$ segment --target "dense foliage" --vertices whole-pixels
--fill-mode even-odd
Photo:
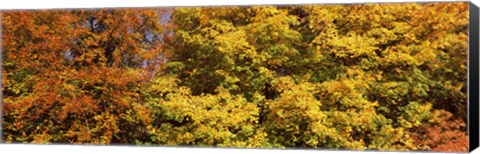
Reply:
[[[108,9],[48,11],[10,11],[2,14],[2,48],[3,52],[2,93],[2,141],[10,142],[161,145],[267,148],[318,148],[341,149],[466,151],[468,143],[465,123],[467,114],[467,48],[468,2],[424,3],[282,6],[215,7],[158,9]]]

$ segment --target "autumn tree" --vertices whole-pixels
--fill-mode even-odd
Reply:
[[[113,143],[131,143],[135,140],[144,140],[145,129],[143,126],[151,120],[148,116],[149,111],[139,102],[138,93],[138,85],[146,80],[161,69],[164,59],[161,46],[163,29],[159,21],[162,12],[155,10],[73,10],[69,11],[22,11],[8,12],[3,15],[3,55],[5,59],[3,73],[3,135],[5,141],[30,142],[43,143],[47,142],[96,143],[104,144]]]
[[[405,150],[423,150],[411,136],[430,118],[429,114],[436,109],[444,109],[454,113],[454,118],[465,119],[466,56],[466,31],[468,10],[466,3],[436,3],[426,4],[407,3],[399,4],[329,5],[261,7],[203,8],[183,8],[173,10],[172,21],[176,27],[173,45],[176,52],[167,64],[171,73],[179,75],[180,84],[191,88],[194,95],[215,94],[217,88],[224,88],[235,94],[240,94],[260,107],[260,127],[268,132],[270,141],[288,147],[322,147],[356,149]],[[318,87],[309,90],[301,87]],[[348,119],[352,117],[359,118],[358,120]],[[319,120],[324,115],[325,121]]]
[[[468,4],[464,2],[445,3],[408,3],[328,5],[197,7],[158,9],[104,9],[57,11],[14,11],[3,14],[3,79],[3,140],[10,142],[67,142],[71,143],[161,145],[268,148],[319,148],[342,149],[466,151],[467,147],[465,122],[466,118],[467,44]],[[456,140],[459,144],[448,144],[447,140]]]

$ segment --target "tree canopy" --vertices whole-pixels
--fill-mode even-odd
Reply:
[[[173,8],[7,11],[2,14],[2,48],[3,52],[2,93],[2,141],[31,143],[120,144],[225,147],[272,148],[318,148],[364,150],[403,150],[468,151],[467,126],[467,87],[468,3],[464,2],[434,3],[346,4],[280,6],[179,7]]]

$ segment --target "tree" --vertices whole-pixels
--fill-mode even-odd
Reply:
[[[134,139],[142,140],[145,132],[141,126],[152,120],[146,115],[150,112],[139,102],[138,91],[138,85],[147,80],[153,74],[160,69],[164,58],[161,45],[163,29],[158,20],[161,11],[153,10],[72,10],[70,11],[49,11],[9,12],[4,14],[3,19],[4,35],[2,35],[5,61],[3,72],[3,120],[5,141],[30,142],[43,143],[47,142],[96,143],[104,144],[113,143],[131,143]]]
[[[294,147],[366,150],[410,150],[465,151],[468,143],[466,129],[466,86],[468,4],[464,2],[446,3],[410,3],[335,5],[198,7],[163,9],[134,9],[7,12],[3,17],[3,31],[4,66],[3,73],[3,140],[10,142],[33,142],[37,143],[64,142],[74,143],[159,145],[267,148],[290,148]],[[455,140],[459,144],[448,144],[447,140]]]

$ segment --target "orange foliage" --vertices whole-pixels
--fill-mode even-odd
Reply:
[[[440,114],[439,117],[432,122],[428,124],[423,126],[420,131],[416,134],[414,136],[420,143],[421,146],[425,146],[430,147],[430,150],[438,152],[463,152],[468,151],[468,136],[466,132],[461,130],[467,129],[465,123],[460,119],[453,119],[451,113],[447,111],[440,111],[435,114]]]

